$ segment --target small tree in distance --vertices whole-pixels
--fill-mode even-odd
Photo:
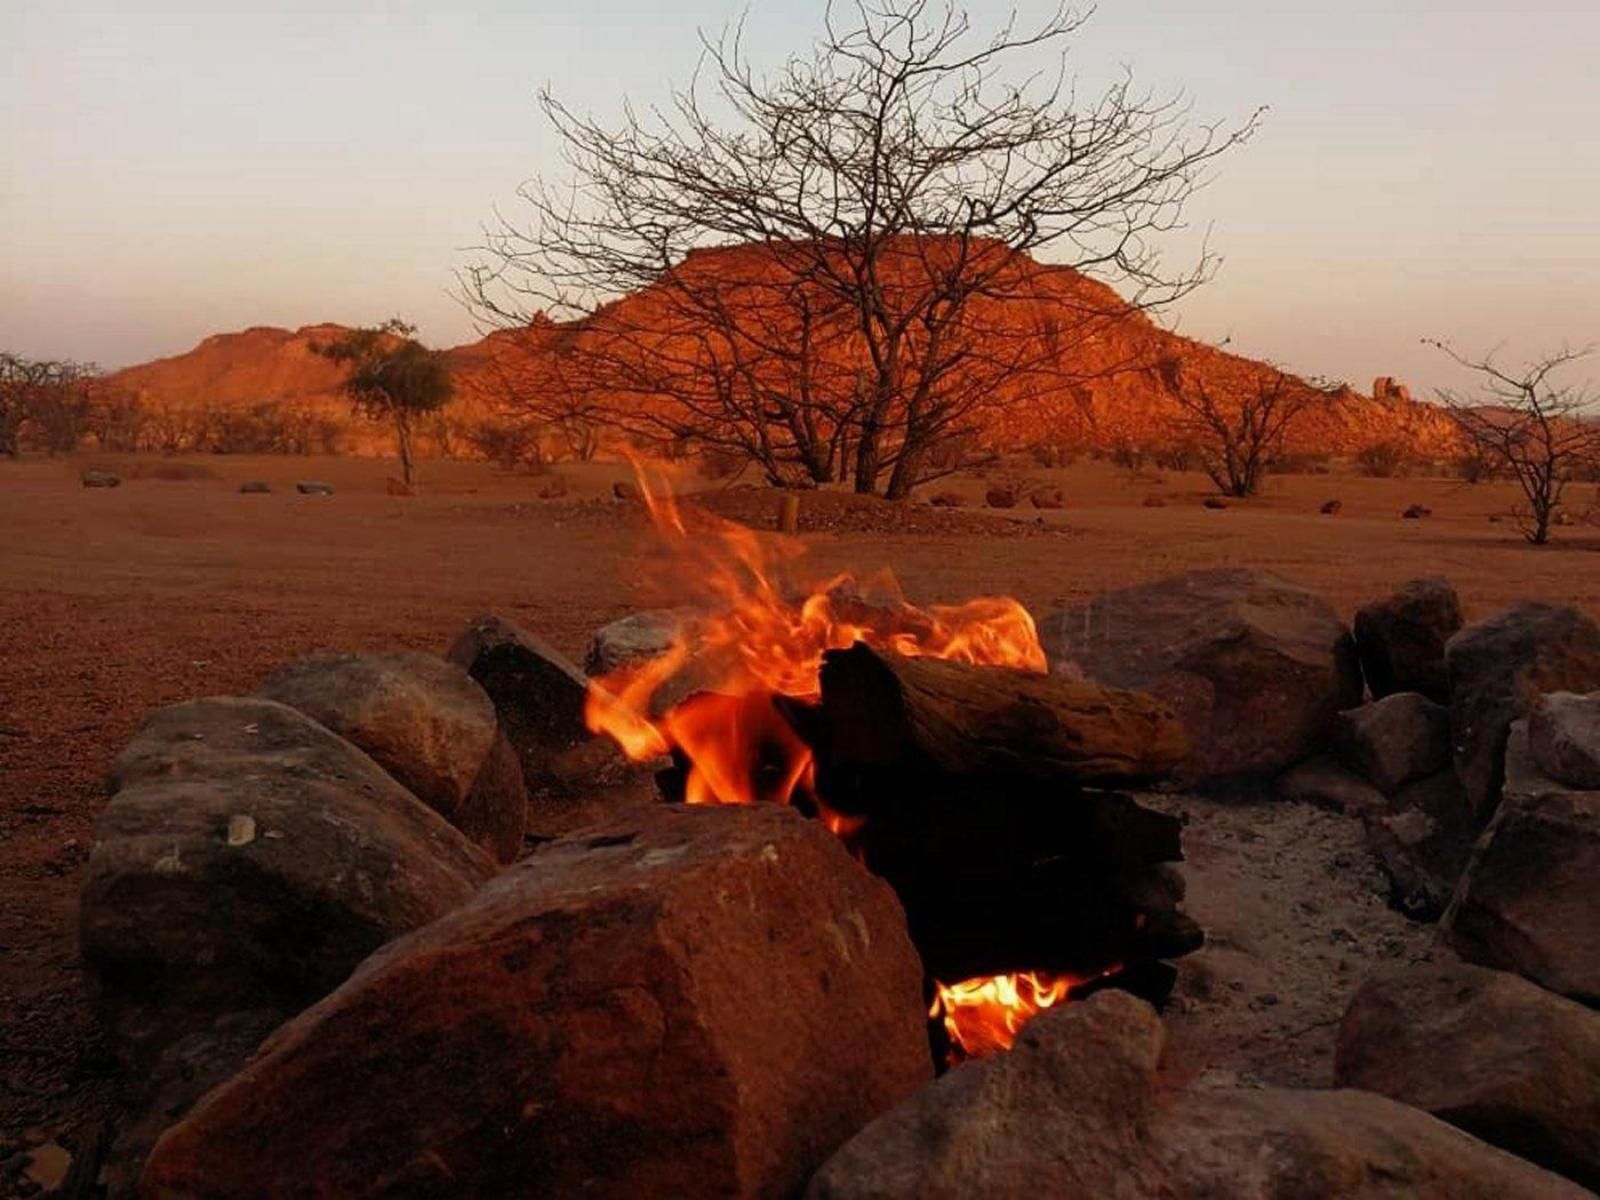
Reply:
[[[1554,377],[1571,364],[1588,356],[1590,350],[1563,350],[1530,363],[1520,371],[1500,368],[1492,353],[1476,360],[1462,355],[1446,343],[1425,339],[1461,366],[1479,375],[1482,389],[1471,396],[1445,388],[1438,393],[1474,457],[1516,480],[1526,503],[1514,513],[1521,533],[1531,545],[1547,544],[1550,528],[1570,480],[1600,467],[1600,430],[1593,411],[1597,397],[1588,385],[1557,383]]]
[[[353,370],[342,386],[360,414],[370,419],[391,421],[396,435],[404,482],[409,486],[414,482],[413,436],[419,419],[442,408],[454,395],[448,366],[442,355],[415,340],[416,327],[394,317],[380,326],[356,329],[332,343],[315,347],[317,353],[335,361],[351,364]]]
[[[1168,388],[1182,412],[1182,433],[1196,449],[1205,472],[1222,494],[1242,499],[1255,495],[1268,468],[1282,453],[1287,432],[1297,417],[1314,407],[1331,403],[1332,393],[1306,384],[1278,369],[1259,377],[1236,395],[1221,396],[1201,377],[1188,375],[1175,363],[1167,371]]]

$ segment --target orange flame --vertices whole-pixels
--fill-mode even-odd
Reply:
[[[639,487],[656,529],[675,555],[681,580],[698,585],[705,594],[707,615],[685,623],[667,653],[591,682],[584,716],[591,731],[610,735],[631,759],[642,762],[674,752],[688,763],[685,798],[691,804],[787,803],[804,796],[832,832],[847,840],[862,827],[862,819],[832,812],[815,794],[813,753],[773,703],[776,696],[815,701],[823,653],[862,642],[897,653],[1045,672],[1048,665],[1031,616],[1019,602],[1006,597],[978,598],[959,605],[921,608],[897,599],[888,605],[867,602],[852,575],[841,574],[812,587],[798,600],[787,599],[778,580],[801,552],[800,544],[697,513],[693,535],[673,492],[634,462]],[[1064,999],[1081,980],[1024,973],[939,986],[932,1016],[942,1015],[958,1057],[972,1057],[1008,1047],[1027,1018]],[[872,583],[898,594],[887,574]]]
[[[950,1039],[952,1064],[1009,1049],[1023,1025],[1041,1011],[1062,1002],[1088,982],[1089,978],[1028,972],[972,979],[951,985],[936,984],[936,995],[929,1012],[930,1019],[941,1020]],[[1115,973],[1115,967],[1094,978]]]

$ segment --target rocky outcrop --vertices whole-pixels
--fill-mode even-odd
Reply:
[[[1478,826],[1454,770],[1447,769],[1399,789],[1384,808],[1364,813],[1366,842],[1389,882],[1390,902],[1400,911],[1416,920],[1432,921],[1442,917],[1469,862]]]
[[[1368,1092],[1185,1086],[1156,1076],[1162,1041],[1161,1024],[1147,1005],[1116,992],[1102,992],[1077,1005],[1049,1010],[1026,1025],[1010,1053],[960,1066],[874,1122],[848,1143],[811,1181],[807,1200],[954,1200],[977,1196],[1095,1196],[1187,1200],[1431,1196],[1478,1200],[1580,1200],[1584,1189],[1485,1144],[1420,1111]]]
[[[404,651],[379,654],[326,654],[304,658],[276,670],[261,684],[261,694],[299,710],[364,751],[408,790],[464,833],[499,863],[511,862],[522,849],[526,798],[519,760],[499,726],[496,710],[486,693],[461,668],[432,655]]]
[[[1552,990],[1591,1005],[1600,1005],[1600,874],[1600,791],[1573,791],[1539,774],[1529,754],[1526,722],[1516,722],[1510,733],[1504,794],[1494,818],[1481,837],[1445,919],[1452,946],[1468,961],[1521,974]]]
[[[113,797],[101,816],[81,895],[79,939],[114,1030],[142,1048],[158,1046],[223,1014],[256,1010],[295,1013],[342,982],[363,958],[390,939],[432,921],[465,901],[494,870],[482,852],[356,748],[294,709],[265,699],[211,698],[174,705],[155,712],[114,763],[109,777]]]
[[[1541,694],[1559,691],[1586,692],[1600,687],[1600,625],[1577,608],[1524,603],[1461,630],[1447,644],[1446,655],[1450,686],[1451,728],[1456,769],[1475,812],[1485,821],[1493,810],[1504,774],[1506,741],[1511,722],[1526,716]]]
[[[1354,619],[1354,635],[1366,682],[1376,700],[1397,692],[1416,691],[1441,704],[1449,701],[1449,684],[1445,661],[1445,644],[1465,624],[1456,590],[1442,577],[1425,577],[1406,582],[1389,597],[1361,606]]]
[[[1379,1093],[1426,1111],[1486,1141],[1593,1188],[1600,1185],[1600,1015],[1508,973],[1457,963],[1413,966],[1363,984],[1340,1022],[1335,1071],[1337,1084]]]
[[[1336,713],[1360,702],[1360,678],[1350,633],[1321,597],[1268,573],[1214,568],[1100,595],[1084,607],[1055,613],[1040,623],[1041,636],[1053,663],[1074,662],[1090,678],[1111,686],[1149,691],[1169,703],[1185,725],[1194,750],[1178,774],[1191,783],[1246,775],[1271,775],[1320,750],[1327,743]]]
[[[856,864],[835,836],[787,808],[658,808],[652,814],[553,843],[504,873],[458,911],[371,957],[344,987],[273,1035],[243,1074],[207,1097],[159,1142],[144,1172],[148,1195],[591,1196],[792,1195],[839,1143],[931,1077],[920,966],[893,893]]]

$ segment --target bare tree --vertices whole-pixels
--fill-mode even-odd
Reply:
[[[1258,115],[1233,128],[1189,125],[1184,103],[1137,91],[1128,78],[1084,100],[1061,68],[1041,76],[1025,63],[1040,51],[1063,51],[1085,18],[1065,7],[1034,29],[1005,24],[988,38],[976,36],[965,13],[929,0],[866,0],[830,9],[813,50],[764,75],[746,59],[737,29],[704,42],[701,68],[665,111],[627,111],[616,128],[575,113],[546,92],[540,99],[573,175],[564,185],[537,179],[522,188],[532,216],[524,226],[501,219],[462,281],[468,298],[487,320],[517,329],[537,313],[578,327],[563,366],[569,385],[601,398],[609,415],[750,455],[770,477],[849,475],[858,491],[903,496],[950,460],[934,448],[967,438],[995,406],[1030,403],[1069,382],[1011,301],[1060,302],[1062,290],[1037,255],[1102,276],[1131,294],[1106,306],[1117,316],[1179,297],[1209,273],[1209,255],[1178,273],[1162,269],[1153,243],[1175,225],[1210,161],[1250,137]],[[616,303],[619,297],[647,290],[648,303]]]
[[[100,371],[92,364],[61,360],[30,360],[11,353],[0,353],[0,454],[15,457],[26,438],[52,454],[75,451],[86,432],[95,403],[93,384]]]
[[[1316,387],[1274,368],[1223,394],[1201,375],[1187,373],[1176,360],[1163,364],[1163,377],[1181,411],[1180,434],[1196,451],[1205,472],[1222,494],[1242,498],[1255,495],[1268,468],[1283,454],[1286,435],[1299,417],[1311,410],[1331,406],[1339,389]]]
[[[1481,382],[1479,391],[1470,395],[1446,388],[1438,393],[1474,457],[1516,480],[1525,501],[1515,514],[1519,529],[1530,544],[1544,545],[1570,480],[1600,467],[1600,426],[1594,421],[1596,396],[1590,385],[1558,382],[1555,377],[1573,363],[1587,357],[1591,350],[1564,350],[1535,361],[1518,370],[1501,368],[1492,354],[1476,359],[1464,356],[1444,342],[1428,340],[1459,365],[1477,374]]]

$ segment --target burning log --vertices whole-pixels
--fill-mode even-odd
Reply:
[[[828,651],[822,664],[818,762],[826,768],[870,768],[959,777],[1006,777],[1094,785],[1138,783],[1164,777],[1186,756],[1189,747],[1181,724],[1164,704],[1146,695],[1045,674],[924,657],[903,657],[859,643],[848,649]]]

